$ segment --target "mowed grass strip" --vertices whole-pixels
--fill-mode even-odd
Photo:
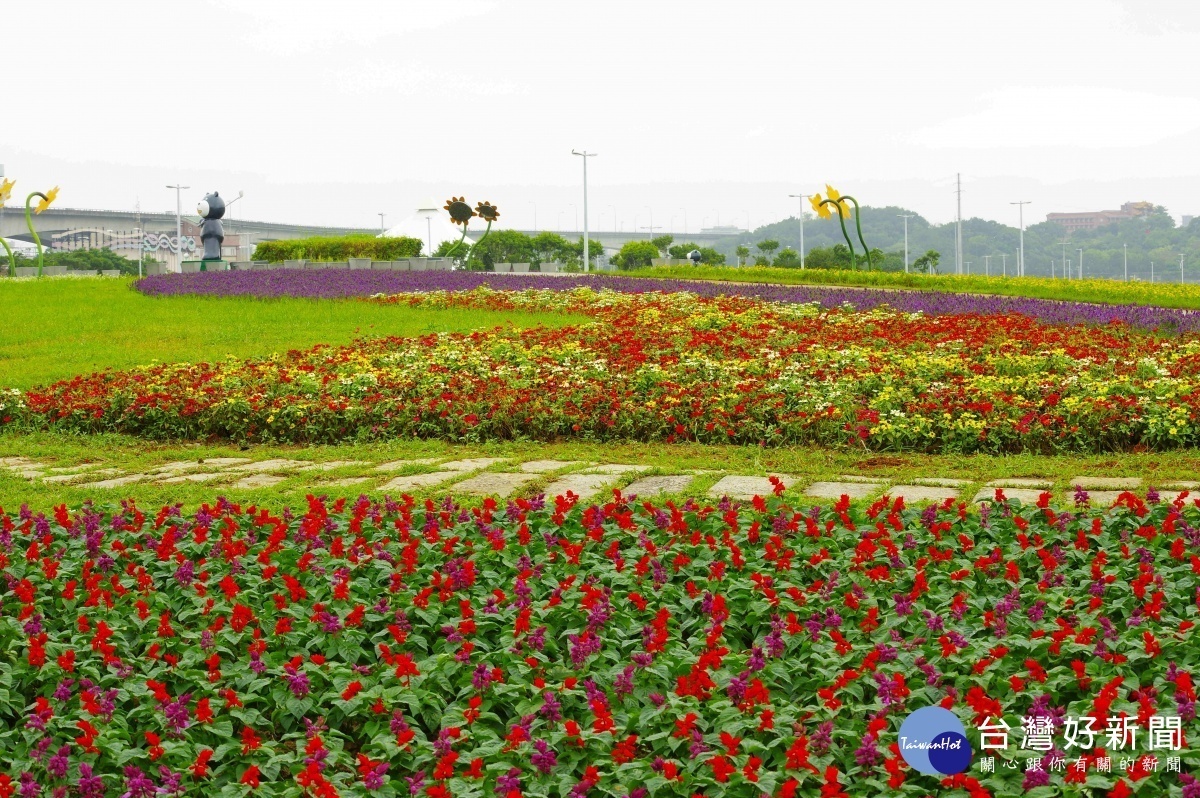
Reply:
[[[1122,305],[1141,305],[1185,309],[1200,309],[1200,284],[1125,282],[1106,279],[1067,280],[1038,277],[1017,278],[974,275],[936,275],[894,272],[784,268],[780,267],[676,266],[647,268],[622,272],[622,276],[668,279],[718,281],[772,284],[870,288],[984,294],[1077,302]]]
[[[148,297],[132,289],[128,279],[44,278],[40,280],[0,280],[0,316],[4,321],[4,334],[0,339],[0,388],[26,388],[109,368],[121,369],[157,362],[192,362],[222,360],[228,356],[257,357],[325,344],[340,345],[359,337],[416,336],[439,332],[464,332],[501,326],[562,326],[589,321],[585,317],[562,314],[414,308],[403,305],[383,305],[355,300],[263,299],[240,297]]]

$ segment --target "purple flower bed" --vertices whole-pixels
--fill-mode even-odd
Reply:
[[[703,281],[636,278],[607,275],[498,274],[475,272],[413,272],[333,269],[215,272],[150,276],[136,283],[137,289],[151,296],[183,295],[340,298],[437,290],[462,291],[485,285],[513,290],[534,289],[566,290],[582,286],[634,293],[688,291],[704,297],[723,295],[743,296],[788,303],[818,303],[827,308],[849,303],[861,310],[886,305],[905,312],[923,312],[930,315],[1019,313],[1046,323],[1103,325],[1114,321],[1149,329],[1172,329],[1182,332],[1200,332],[1200,312],[1138,305],[1110,305],[991,295],[843,287],[738,284]]]

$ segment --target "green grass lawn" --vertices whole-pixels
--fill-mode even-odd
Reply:
[[[518,462],[543,459],[648,465],[661,475],[702,470],[688,492],[701,495],[724,474],[789,474],[799,478],[798,487],[848,474],[873,477],[896,485],[927,477],[964,479],[970,483],[961,490],[967,500],[989,480],[1007,478],[1035,478],[1050,481],[1060,494],[1071,489],[1074,477],[1143,477],[1147,486],[1200,479],[1200,451],[1086,455],[950,455],[886,454],[805,446],[772,448],[683,444],[565,442],[550,444],[511,441],[464,445],[431,440],[400,440],[377,443],[310,447],[270,445],[240,446],[230,443],[159,443],[117,435],[71,436],[52,433],[0,433],[0,457],[25,456],[56,468],[91,463],[135,474],[169,462],[225,457],[383,462],[433,457],[457,459],[479,456],[509,458],[487,470],[514,471]],[[328,480],[371,473],[368,466],[350,466],[327,472],[291,473],[284,482],[268,488],[234,489],[227,485],[186,482],[168,485],[132,484],[100,491],[28,480],[6,469],[0,469],[0,506],[11,509],[25,503],[42,508],[62,502],[74,507],[88,498],[110,503],[130,496],[149,506],[180,502],[191,508],[223,494],[243,503],[257,503],[272,507],[303,506],[305,494],[315,490],[333,497],[379,496],[376,488],[392,476],[436,469],[432,466],[417,466],[408,470],[376,475],[371,482],[344,486],[321,485]],[[414,493],[419,496],[437,496],[452,491],[451,482]],[[525,487],[525,494],[544,488],[555,476],[548,473]],[[482,499],[461,495],[464,504],[478,504]],[[627,484],[638,477],[632,474],[615,484]]]
[[[622,276],[803,285],[819,285],[903,289],[957,293],[976,293],[1110,304],[1132,304],[1200,310],[1200,284],[1125,282],[1102,279],[1070,280],[1039,277],[1020,278],[971,275],[935,275],[895,272],[779,268],[775,267],[675,266],[649,268],[622,272]]]
[[[588,321],[584,318],[565,315],[449,309],[419,309],[346,300],[223,298],[194,296],[148,297],[132,289],[127,279],[44,278],[40,280],[0,280],[0,316],[4,321],[4,334],[0,342],[0,388],[25,388],[107,368],[125,368],[154,362],[204,361],[234,356],[261,356],[319,344],[344,344],[358,337],[411,336],[444,331],[467,331],[507,324],[560,326]]]

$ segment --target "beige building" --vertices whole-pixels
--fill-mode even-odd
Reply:
[[[1153,203],[1143,201],[1123,203],[1120,210],[1110,210],[1070,213],[1051,213],[1047,215],[1047,221],[1059,223],[1069,231],[1080,230],[1093,230],[1110,223],[1114,222],[1148,215],[1154,208]]]

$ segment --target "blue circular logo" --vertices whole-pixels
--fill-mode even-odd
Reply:
[[[963,724],[951,711],[939,706],[931,706],[916,710],[905,719],[899,731],[899,748],[901,756],[909,766],[922,773],[930,775],[952,775],[964,772],[970,767],[972,752],[966,737]]]

